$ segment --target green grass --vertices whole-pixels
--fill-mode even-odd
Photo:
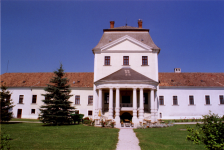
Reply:
[[[28,150],[37,149],[84,149],[86,150],[91,149],[116,149],[116,145],[118,141],[118,129],[114,129],[94,127],[81,125],[75,125],[53,126],[45,126],[41,123],[16,123],[12,124],[1,124],[1,129],[11,136],[12,140],[10,140],[11,150],[26,149],[30,149]]]
[[[148,149],[155,150],[153,149],[160,150],[196,150],[205,149],[203,145],[196,145],[189,141],[186,141],[187,131],[181,129],[186,129],[187,126],[194,127],[196,126],[194,125],[174,125],[173,127],[161,128],[156,128],[140,129],[136,129],[134,130],[138,138],[140,143],[139,144],[142,150],[150,150]]]
[[[37,119],[23,119],[13,118],[9,121],[23,121],[36,122],[41,122]]]

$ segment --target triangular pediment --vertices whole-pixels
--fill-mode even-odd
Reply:
[[[122,68],[107,76],[95,82],[95,83],[99,83],[103,82],[112,83],[118,82],[119,83],[124,83],[122,82],[129,83],[134,82],[155,84],[157,85],[159,83],[155,81],[148,77],[147,77],[144,75],[130,68],[123,67],[125,68]]]
[[[150,47],[139,41],[131,37],[126,35],[102,47],[101,48],[102,51],[152,51]]]

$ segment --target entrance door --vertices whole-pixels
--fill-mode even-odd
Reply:
[[[132,115],[128,112],[124,112],[120,117],[121,120],[122,118],[123,122],[129,123],[127,122],[130,122],[132,119]]]
[[[17,118],[21,118],[22,114],[22,109],[18,109],[17,114]]]

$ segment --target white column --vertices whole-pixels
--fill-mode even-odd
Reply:
[[[95,113],[94,118],[95,119],[99,118],[98,117],[98,95],[97,90],[94,90],[93,101],[93,110],[95,110],[95,111],[94,115]]]
[[[116,88],[116,115],[115,119],[117,126],[120,122],[120,116],[119,118],[120,114],[120,89],[118,88]]]
[[[140,121],[143,121],[144,117],[143,114],[144,116],[144,103],[143,98],[144,100],[143,93],[143,88],[140,88],[140,102],[139,113],[139,117]]]
[[[138,123],[137,112],[137,101],[136,88],[133,88],[133,115],[132,122],[134,123]]]
[[[154,90],[152,89],[151,88],[150,95],[151,109],[151,121],[154,122],[155,120],[155,116],[154,118],[155,113],[154,115],[155,109],[155,103]]]
[[[113,88],[110,88],[109,95],[109,115],[108,119],[113,119]]]
[[[154,110],[155,117],[155,121],[157,121],[158,117],[158,101],[157,90],[155,90],[155,97]]]
[[[99,94],[98,101],[99,99],[98,104],[98,109],[101,113],[102,116],[102,89],[99,89]]]
[[[151,107],[151,104],[150,101],[151,103],[150,99],[151,95],[150,97],[150,90],[148,93],[148,112],[152,112],[150,111]]]

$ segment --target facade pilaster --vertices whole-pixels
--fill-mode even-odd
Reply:
[[[113,88],[110,88],[109,93],[109,115],[108,119],[113,119]]]

